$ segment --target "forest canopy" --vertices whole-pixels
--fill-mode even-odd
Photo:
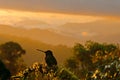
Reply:
[[[65,66],[75,73],[80,79],[93,80],[109,80],[118,79],[116,80],[120,79],[120,76],[118,76],[120,73],[120,51],[119,44],[114,44],[100,43],[92,41],[87,41],[84,45],[79,43],[76,44],[73,49],[74,49],[74,53],[73,57],[72,57],[68,59],[67,60],[65,64]]]
[[[26,52],[21,46],[20,44],[15,42],[10,41],[5,43],[4,43],[0,45],[0,58],[4,63],[10,71],[12,74],[16,74],[17,72],[23,68],[23,66],[25,66],[24,62],[21,56],[25,54]]]
[[[68,58],[62,66],[58,66],[58,69],[54,74],[48,71],[47,75],[50,75],[48,77],[51,75],[55,75],[56,76],[52,76],[51,80],[53,79],[60,80],[64,80],[62,79],[69,80],[105,80],[119,80],[120,78],[120,49],[119,44],[116,44],[100,43],[92,41],[86,41],[86,44],[76,43],[73,48],[74,52],[72,57]],[[1,61],[5,64],[6,68],[8,68],[12,74],[13,75],[15,75],[21,71],[25,72],[24,71],[27,67],[22,58],[22,55],[26,54],[26,52],[19,43],[10,41],[3,44],[0,44],[0,57]],[[39,66],[40,68],[42,64],[38,63],[34,65],[38,68],[34,68],[37,69],[37,75],[41,75],[44,76],[40,73],[38,73],[39,69]],[[32,72],[31,76],[27,76],[27,79],[29,79],[33,78],[34,74]],[[27,74],[32,71],[31,67],[30,67],[26,70],[28,71]],[[34,79],[41,79],[46,80],[42,77],[38,77],[38,76]],[[36,70],[35,73],[36,75]]]

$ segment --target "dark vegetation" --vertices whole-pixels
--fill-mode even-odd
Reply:
[[[18,43],[14,42],[7,42],[5,43],[0,45],[0,58],[5,64],[12,74],[16,74],[19,70],[20,69],[24,67],[25,66],[21,57],[24,53],[25,55],[25,50],[23,49],[22,48]]]
[[[20,77],[18,76],[24,77],[24,80],[26,79],[29,80],[65,80],[101,80],[119,80],[120,78],[120,51],[119,44],[115,44],[101,43],[91,41],[87,41],[84,45],[79,43],[75,44],[75,45],[73,48],[74,52],[73,56],[66,60],[65,64],[61,66],[58,66],[58,69],[54,72],[51,68],[49,71],[49,66],[46,65],[46,63],[35,63],[29,67],[25,65],[24,61],[22,58],[22,54],[23,56],[26,52],[21,46],[21,45],[15,42],[7,42],[3,44],[0,45],[0,60],[1,58],[0,64],[2,68],[0,68],[0,72],[5,73],[5,76],[7,72],[8,78],[11,76],[9,75],[16,76]],[[1,75],[0,73],[0,78],[2,78]],[[8,80],[6,79],[1,79],[4,80]],[[56,65],[57,67],[57,64]]]
[[[9,71],[1,60],[0,61],[0,80],[5,80],[10,79],[11,75],[10,71]]]
[[[84,44],[86,45],[83,45],[79,43],[77,43],[74,47],[74,56],[68,59],[65,65],[66,65],[66,67],[70,69],[73,72],[82,80],[119,80],[120,78],[120,51],[119,44],[115,44],[99,43],[91,41],[88,41]]]

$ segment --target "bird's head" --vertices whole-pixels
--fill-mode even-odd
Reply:
[[[48,50],[44,52],[46,53],[44,54],[49,55],[53,55],[52,51],[50,50]]]
[[[46,54],[46,56],[49,55],[53,55],[52,51],[50,50],[44,51],[39,49],[35,49],[42,52]]]

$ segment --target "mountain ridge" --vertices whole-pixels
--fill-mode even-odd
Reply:
[[[26,54],[22,56],[24,57],[23,58],[26,64],[30,66],[31,65],[35,62],[43,62],[41,63],[45,62],[44,59],[45,55],[44,57],[44,54],[41,53],[36,50],[37,49],[47,50],[49,49],[53,51],[56,58],[58,62],[58,64],[63,64],[66,59],[73,55],[73,51],[72,48],[68,47],[64,45],[57,45],[57,46],[44,43],[41,42],[36,40],[31,40],[33,39],[19,37],[13,36],[6,34],[0,34],[1,38],[0,36],[0,44],[2,44],[6,42],[13,41],[19,43],[23,48],[24,49],[26,50]]]
[[[44,29],[37,29],[39,28],[31,29],[26,29],[13,27],[5,25],[0,25],[0,33],[12,35],[20,37],[26,37],[32,39],[41,41],[48,44],[57,45],[61,45],[59,44],[71,46],[75,45],[73,44],[80,41],[78,40],[68,36],[61,35],[57,33],[56,33],[53,31],[46,29],[42,30]]]

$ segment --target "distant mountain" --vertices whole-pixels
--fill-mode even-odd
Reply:
[[[43,29],[31,29],[17,28],[5,25],[0,25],[0,33],[5,34],[13,35],[14,36],[21,37],[30,38],[31,39],[40,41],[48,44],[57,45],[61,44],[64,45],[69,45],[67,46],[75,45],[73,44],[79,41],[79,40],[72,38],[68,36],[62,35],[55,32],[57,31],[51,30],[47,29],[49,30]]]
[[[31,38],[27,38],[12,36],[8,34],[1,34],[0,32],[0,44],[10,41],[18,42],[26,51],[26,53],[23,57],[26,64],[29,65],[33,65],[31,64],[38,61],[39,62],[44,62],[44,59],[45,55],[43,53],[36,51],[36,49],[47,50],[49,49],[53,51],[56,58],[58,62],[58,64],[63,64],[66,59],[73,55],[73,53],[72,48],[70,48],[66,46],[60,45],[54,46],[49,44],[43,43],[39,41],[30,39]]]
[[[72,42],[71,38],[57,34],[48,30],[33,29],[29,29],[15,28],[10,26],[4,25],[0,25],[0,44],[10,41],[13,41],[17,42],[27,51],[26,55],[23,56],[24,59],[27,64],[30,65],[34,62],[39,61],[41,62],[44,61],[44,56],[45,58],[44,54],[37,51],[35,50],[38,48],[43,50],[47,50],[49,49],[53,51],[55,56],[56,56],[57,59],[59,64],[65,63],[63,62],[68,58],[73,55],[73,53],[72,48],[65,46],[66,43],[71,44],[70,42]]]
[[[6,42],[9,41],[15,41],[19,43],[24,47],[27,52],[27,53],[24,57],[26,63],[30,65],[31,64],[36,61],[43,61],[44,54],[37,52],[36,49],[37,48],[45,50],[50,49],[54,51],[56,58],[57,56],[58,61],[60,64],[64,62],[65,59],[69,58],[72,54],[72,48],[69,48],[72,47],[73,47],[74,43],[79,42],[81,43],[86,41],[89,40],[100,42],[115,43],[120,43],[119,40],[120,42],[120,21],[115,21],[109,20],[111,21],[106,20],[104,21],[98,21],[91,23],[67,23],[56,28],[59,28],[57,29],[26,29],[18,27],[13,27],[6,25],[0,25],[0,43]],[[69,46],[71,46],[70,47],[66,47]]]
[[[99,21],[88,23],[67,23],[63,25],[59,26],[59,34],[66,34],[66,36],[69,36],[75,38],[77,38],[81,41],[79,42],[84,42],[88,40],[93,40],[99,42],[110,42],[119,43],[120,39],[120,21],[114,20],[105,20],[103,21]]]
[[[67,23],[63,25],[60,26],[59,29],[68,30],[68,31],[71,30],[76,32],[78,31],[91,30],[89,31],[103,32],[110,33],[110,31],[115,32],[117,31],[118,33],[120,30],[120,26],[119,28],[120,24],[120,21],[108,20],[110,21],[106,20],[101,20],[103,21],[99,21],[87,23]],[[106,31],[107,30],[109,31]]]

